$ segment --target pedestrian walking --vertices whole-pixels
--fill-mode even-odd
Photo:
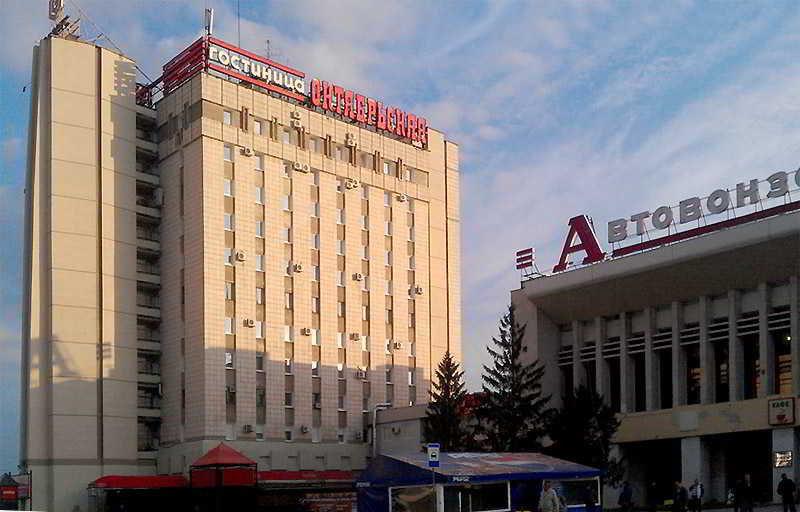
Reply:
[[[689,508],[691,512],[700,512],[702,508],[702,499],[704,495],[704,487],[702,483],[700,483],[698,479],[695,479],[689,490]]]
[[[544,481],[539,501],[539,508],[540,512],[561,512],[561,502],[555,490],[549,481]]]
[[[783,508],[783,512],[796,512],[795,501],[796,503],[796,484],[784,473],[780,476],[780,481],[777,488],[777,492],[781,497]]]
[[[630,512],[633,507],[633,493],[631,485],[628,481],[624,481],[622,487],[618,500],[618,504],[623,512]]]
[[[675,481],[674,486],[672,512],[687,512],[688,493],[685,487],[679,481]]]

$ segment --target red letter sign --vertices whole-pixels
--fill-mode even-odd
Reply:
[[[582,251],[586,252],[586,255],[582,262],[584,264],[594,263],[600,261],[604,258],[605,254],[600,248],[595,234],[589,222],[588,218],[584,215],[571,218],[569,222],[570,229],[563,248],[559,262],[553,269],[553,272],[559,272],[566,269],[569,255],[575,252]],[[576,237],[581,242],[576,244]]]

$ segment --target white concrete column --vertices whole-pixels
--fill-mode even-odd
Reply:
[[[596,341],[595,346],[596,386],[597,393],[603,397],[606,404],[610,404],[609,388],[610,384],[609,373],[607,365],[603,357],[603,348],[606,338],[605,321],[601,316],[595,319],[595,325]]]
[[[681,479],[687,487],[697,479],[702,483],[705,489],[710,489],[710,460],[708,448],[702,438],[698,436],[681,438]]]
[[[760,283],[758,289],[758,297],[759,303],[758,307],[759,317],[759,362],[760,384],[758,392],[758,397],[765,397],[769,395],[775,394],[775,346],[770,337],[768,326],[769,301],[767,283]]]
[[[672,361],[672,384],[673,406],[674,407],[686,404],[686,380],[686,359],[685,354],[680,344],[680,331],[683,325],[682,314],[682,305],[678,301],[673,301],[671,307],[672,341],[671,357]]]
[[[708,309],[708,298],[702,295],[699,299],[698,317],[699,331],[699,353],[701,370],[700,383],[700,398],[701,404],[708,404],[713,403],[715,399],[716,376],[715,365],[715,356],[712,344],[708,341],[708,322],[709,318]]]
[[[633,367],[628,352],[627,340],[629,335],[628,320],[628,316],[626,312],[620,312],[620,377],[619,381],[620,389],[620,413],[630,412],[634,410],[634,382]]]
[[[794,460],[793,466],[784,468],[775,468],[772,463],[772,479],[773,501],[780,502],[781,498],[777,494],[776,489],[782,473],[787,473],[785,474],[797,482],[798,468],[797,458],[798,456],[798,445],[796,433],[793,427],[787,428],[777,428],[772,430],[772,449],[773,453],[769,455],[774,459],[774,452],[783,451],[792,451]]]
[[[652,308],[649,307],[644,310],[645,318],[645,380],[646,410],[651,411],[660,408],[659,391],[659,372],[658,361],[653,350],[654,312]]]
[[[573,384],[574,388],[578,388],[580,385],[585,384],[585,374],[580,356],[580,350],[583,344],[582,322],[573,319],[572,324],[573,348]]]
[[[790,325],[791,347],[792,386],[792,392],[795,396],[800,394],[800,316],[798,309],[798,277],[793,275],[790,279]]]
[[[729,290],[728,295],[729,344],[728,365],[729,393],[729,398],[731,402],[742,400],[744,395],[743,381],[744,373],[742,345],[738,334],[737,321],[739,317],[740,306],[739,301],[739,292],[736,290]]]

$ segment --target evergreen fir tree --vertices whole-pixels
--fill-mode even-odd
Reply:
[[[440,442],[442,451],[459,451],[464,449],[466,434],[463,421],[463,409],[466,392],[463,380],[463,371],[448,350],[439,364],[436,373],[436,380],[430,393],[431,397],[426,413],[425,430],[425,437],[428,442]]]
[[[606,481],[613,485],[618,482],[622,474],[621,461],[611,457],[610,447],[612,438],[620,423],[610,406],[605,403],[602,396],[586,386],[582,385],[575,390],[564,396],[562,409],[552,411],[547,424],[548,434],[553,443],[547,451],[554,456],[604,470],[606,474]]]
[[[477,410],[478,425],[476,429],[476,436],[485,438],[486,449],[494,451],[534,451],[540,449],[540,439],[544,433],[543,426],[543,419],[549,396],[543,396],[541,382],[544,372],[544,367],[536,361],[526,363],[522,361],[523,348],[522,343],[526,326],[519,326],[515,320],[514,307],[510,306],[507,313],[502,317],[499,327],[499,335],[493,338],[493,347],[486,348],[493,359],[493,364],[483,366],[483,399]]]

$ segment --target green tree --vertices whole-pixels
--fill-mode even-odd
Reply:
[[[606,481],[612,485],[617,484],[622,477],[622,461],[611,456],[610,448],[611,440],[619,425],[619,421],[610,406],[605,403],[602,396],[586,386],[582,385],[563,397],[563,407],[552,410],[547,423],[547,432],[553,443],[546,451],[556,457],[605,470],[607,472]]]
[[[466,392],[463,380],[463,372],[451,353],[447,351],[438,365],[436,373],[436,380],[430,393],[431,397],[426,413],[426,420],[424,424],[424,432],[427,442],[437,442],[441,444],[442,451],[459,451],[464,449],[467,434],[464,425],[464,403]]]
[[[482,400],[476,411],[477,420],[476,436],[485,439],[484,443],[486,448],[493,451],[534,451],[540,449],[540,440],[544,433],[543,423],[546,406],[550,397],[542,394],[541,380],[544,374],[544,367],[537,361],[523,362],[523,341],[525,326],[520,326],[516,323],[514,308],[510,306],[507,313],[501,318],[498,336],[493,338],[493,346],[486,347],[493,360],[492,364],[483,366],[483,389]]]

